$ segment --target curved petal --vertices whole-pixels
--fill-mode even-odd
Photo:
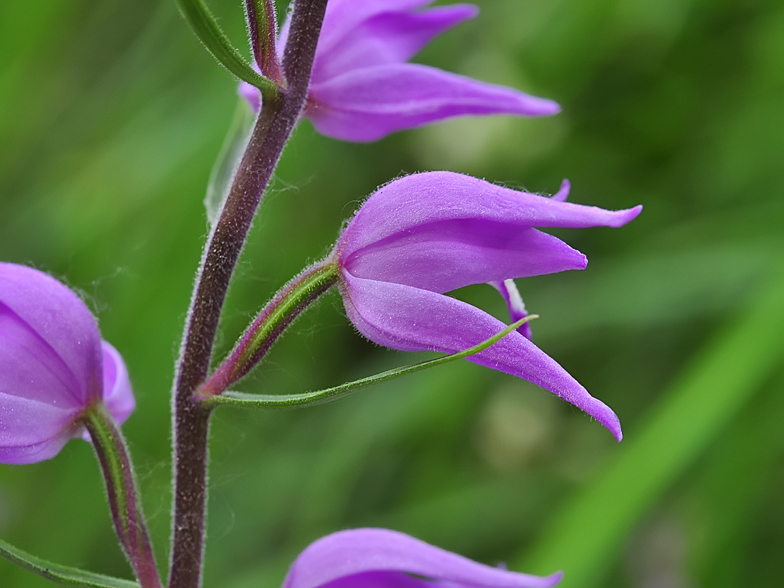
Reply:
[[[353,141],[371,141],[379,139],[392,132],[415,127],[447,118],[465,115],[507,114],[525,116],[546,116],[556,114],[561,108],[553,101],[528,95],[506,87],[485,83],[422,65],[405,63],[358,69],[311,86],[310,95],[311,104],[307,114],[320,133],[339,139]]]
[[[76,379],[81,405],[85,406],[90,400],[99,398],[102,384],[100,380],[101,362],[100,336],[95,320],[83,302],[68,288],[53,278],[35,269],[14,264],[0,263],[0,300],[52,348]]]
[[[633,220],[641,210],[641,206],[626,210],[610,211],[596,207],[574,204],[502,187],[476,178],[451,172],[429,172],[402,177],[382,187],[365,202],[347,227],[340,239],[338,246],[345,256],[366,246],[398,234],[408,234],[429,223],[469,219],[479,219],[521,228],[530,227],[557,227],[580,228],[599,226],[619,227]]]
[[[258,113],[261,106],[261,98],[260,91],[249,83],[242,81],[238,86],[238,93],[240,97],[245,99],[250,105],[254,112]]]
[[[76,413],[87,404],[80,382],[51,345],[44,339],[25,321],[4,303],[0,301],[0,393],[9,396],[21,397]],[[0,423],[4,424],[6,415],[0,411]]]
[[[73,424],[75,414],[73,410],[33,399],[0,392],[0,463],[15,464],[29,464],[45,460],[55,456],[69,439],[78,433],[79,428]]]
[[[356,27],[364,21],[382,13],[407,12],[432,2],[434,0],[363,0],[359,2],[355,0],[329,0],[327,7],[318,44],[317,51],[322,54],[328,53],[334,45],[341,41],[345,36],[353,34]],[[285,42],[287,36],[290,19],[288,17],[280,31],[281,46]]]
[[[435,580],[437,585],[494,588],[548,588],[560,582],[562,574],[557,573],[547,577],[538,577],[483,565],[438,548],[398,532],[382,529],[357,529],[334,533],[315,542],[303,551],[293,564],[283,584],[283,588],[319,588],[323,586],[334,588],[421,588],[433,586],[433,582],[407,576],[411,574]]]
[[[341,257],[341,265],[354,276],[382,281],[399,283],[442,293],[469,285],[512,278],[519,278],[585,268],[588,262],[585,256],[555,237],[530,228],[500,222],[469,218],[429,223],[408,231],[400,232]]]
[[[357,278],[343,271],[342,295],[348,316],[357,329],[370,340],[385,346],[405,351],[420,351],[425,350],[453,353],[472,347],[502,330],[506,325],[481,310],[461,301],[436,293],[404,285]],[[594,398],[556,362],[518,332],[514,331],[484,351],[467,358],[469,361],[525,379],[550,391],[579,408],[596,419],[612,432],[619,442],[622,437],[620,424],[614,412],[602,402]]]
[[[126,366],[121,356],[113,346],[106,341],[102,341],[103,363],[103,396],[107,409],[119,425],[125,422],[135,408],[135,400],[132,391]]]
[[[497,290],[502,296],[507,304],[509,310],[511,322],[514,323],[528,316],[528,313],[522,298],[513,279],[506,279],[502,281],[492,281],[488,283]],[[532,341],[532,333],[529,320],[516,330],[528,339]]]
[[[422,11],[385,12],[377,14],[361,23],[347,35],[335,43],[327,53],[319,52],[314,63],[312,78],[314,85],[353,69],[404,62],[411,58],[436,36],[464,21],[475,17],[479,10],[473,5],[450,5]]]
[[[561,184],[557,193],[551,196],[551,200],[561,202],[565,202],[568,198],[571,186],[569,181],[566,179],[564,179]]]

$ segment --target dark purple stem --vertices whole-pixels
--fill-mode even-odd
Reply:
[[[221,214],[211,233],[203,255],[197,282],[191,301],[173,393],[174,461],[174,517],[169,588],[199,588],[201,579],[206,508],[207,448],[209,411],[193,395],[207,376],[219,319],[231,277],[262,196],[283,149],[305,105],[312,66],[327,0],[297,0],[294,6],[289,37],[282,64],[288,87],[274,99],[265,102],[254,127],[245,153],[240,163]]]
[[[274,2],[270,0],[245,0],[246,16],[254,58],[262,74],[280,86],[286,86],[277,52],[277,28]]]

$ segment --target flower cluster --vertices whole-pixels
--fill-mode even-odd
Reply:
[[[546,117],[560,111],[555,102],[408,61],[436,36],[478,14],[474,5],[429,6],[433,0],[295,0],[293,14],[281,29],[277,46],[300,56],[301,74],[284,79],[276,50],[273,0],[245,0],[255,54],[272,61],[277,74],[257,81],[281,107],[255,126],[205,250],[188,319],[174,390],[175,501],[170,586],[199,587],[205,522],[208,423],[213,406],[203,402],[242,396],[226,389],[257,364],[277,338],[308,305],[335,284],[340,290],[348,317],[360,334],[380,345],[404,351],[435,351],[455,355],[440,362],[466,357],[470,361],[533,382],[593,416],[621,441],[620,419],[534,343],[527,322],[516,331],[488,313],[447,294],[464,286],[487,283],[501,292],[514,323],[528,316],[514,279],[586,268],[587,257],[541,228],[621,227],[639,215],[642,206],[616,211],[566,202],[570,187],[567,181],[550,199],[447,171],[414,174],[388,183],[368,198],[343,230],[330,254],[284,287],[248,329],[227,359],[209,376],[211,353],[227,289],[259,202],[293,126],[302,112],[322,134],[345,141],[373,141],[397,131],[457,116],[499,114]],[[102,340],[95,319],[77,295],[55,279],[35,269],[0,262],[0,463],[26,464],[54,457],[69,439],[89,432],[102,466],[115,529],[142,588],[161,588],[129,456],[116,424],[125,421],[136,406],[125,365],[117,350]],[[551,588],[563,574],[540,577],[484,566],[397,532],[380,529],[358,529],[325,536],[305,549],[291,566],[282,588]],[[209,20],[202,2],[180,0],[180,6],[201,35],[211,36],[220,28]],[[59,577],[36,559],[14,554],[14,558],[47,577],[83,584],[85,573]],[[263,107],[258,90],[243,82],[239,91],[258,110]],[[223,42],[209,37],[218,58],[233,55]],[[311,402],[319,394],[287,395],[284,400]],[[249,65],[244,63],[245,79],[255,79]],[[407,370],[431,367],[426,361]]]

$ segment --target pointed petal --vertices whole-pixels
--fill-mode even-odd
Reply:
[[[423,588],[434,585],[432,581],[411,577],[408,573],[435,580],[435,586],[444,585],[491,588],[548,588],[560,582],[562,574],[557,573],[547,577],[538,577],[483,565],[438,548],[398,532],[382,529],[357,529],[335,533],[318,540],[303,551],[293,564],[283,584],[283,588],[318,588],[328,584],[334,588]]]
[[[461,351],[477,344],[502,330],[506,325],[484,312],[468,304],[440,294],[404,285],[357,278],[344,271],[342,293],[348,316],[357,329],[370,340],[385,346],[406,351],[428,350],[449,353]],[[550,391],[576,406],[602,423],[620,442],[622,435],[618,418],[610,408],[592,396],[556,362],[518,332],[514,331],[489,348],[466,359],[477,363],[525,379]]]
[[[522,228],[533,227],[561,227],[580,228],[598,226],[619,227],[629,222],[639,214],[642,206],[620,211],[610,211],[595,207],[568,203],[495,185],[469,176],[450,172],[429,172],[403,177],[383,186],[366,201],[347,227],[339,241],[340,253],[346,257],[363,247],[393,237],[418,231],[424,225],[449,221],[480,220]]]
[[[509,310],[511,322],[514,323],[528,316],[528,313],[522,298],[513,279],[507,279],[502,281],[492,281],[488,283],[497,290],[502,296],[507,304]],[[517,329],[527,339],[532,340],[532,333],[529,321]]]
[[[110,413],[119,425],[125,422],[135,408],[135,402],[130,383],[126,366],[121,356],[113,346],[106,341],[102,341],[103,361],[103,387],[104,401]]]
[[[238,85],[238,93],[240,97],[245,99],[250,105],[254,112],[259,112],[261,105],[261,95],[259,90],[250,84],[243,81]]]
[[[519,278],[584,268],[588,265],[585,256],[555,237],[528,227],[481,219],[458,219],[431,223],[419,226],[412,230],[401,232],[357,250],[341,259],[343,266],[354,276],[383,281],[400,283],[441,293],[469,285],[512,278]]]
[[[361,23],[347,35],[338,41],[325,53],[320,50],[314,63],[312,78],[314,85],[353,69],[404,62],[411,58],[436,36],[466,20],[475,17],[478,13],[478,9],[471,5],[451,5],[423,11],[411,12],[385,12],[377,14]]]
[[[311,86],[310,94],[311,104],[307,114],[320,133],[339,139],[353,141],[371,141],[379,139],[392,132],[462,115],[506,114],[524,116],[546,116],[558,113],[560,107],[553,101],[528,95],[506,87],[485,83],[423,65],[406,63],[372,67],[349,71],[342,75]]]
[[[570,188],[570,182],[566,179],[564,179],[557,193],[551,196],[551,200],[561,202],[565,202],[569,196]]]
[[[317,50],[320,54],[326,54],[331,51],[332,47],[348,35],[353,34],[355,29],[364,21],[382,13],[400,13],[407,12],[432,2],[434,0],[363,0],[359,3],[355,0],[330,0],[327,7]],[[284,34],[288,30],[288,17],[280,36],[285,43]]]
[[[60,358],[77,382],[76,390],[68,389],[79,395],[84,407],[89,400],[98,398],[101,388],[99,377],[101,372],[101,361],[100,336],[95,320],[83,302],[68,288],[56,280],[38,270],[13,264],[0,263],[0,301],[52,348],[54,354]]]

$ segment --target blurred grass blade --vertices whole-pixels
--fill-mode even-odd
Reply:
[[[634,526],[722,430],[774,371],[781,366],[784,347],[784,281],[779,273],[774,283],[705,348],[672,386],[652,412],[639,434],[629,434],[617,457],[600,478],[561,510],[549,530],[530,554],[518,560],[519,568],[535,574],[562,568],[566,574],[560,588],[575,586],[586,588],[601,585]]]
[[[261,90],[265,98],[271,93],[277,92],[277,86],[270,80],[261,75],[253,69],[234,46],[220,27],[212,14],[202,0],[176,0],[182,13],[197,36],[202,42],[210,53],[227,69],[239,79],[247,82]]]
[[[0,555],[17,565],[57,583],[88,588],[140,588],[136,582],[106,576],[48,562],[18,549],[1,540],[0,541]]]
[[[527,322],[538,317],[538,315],[530,315],[508,326],[503,330],[475,346],[459,352],[408,366],[387,371],[330,388],[301,394],[287,395],[276,395],[252,394],[228,391],[218,396],[213,396],[203,402],[209,405],[217,405],[221,404],[254,408],[281,408],[319,404],[335,400],[372,385],[387,381],[473,355],[489,347]]]
[[[204,201],[207,217],[211,226],[216,221],[227,195],[229,186],[235,171],[247,145],[255,115],[246,100],[240,98],[231,123],[223,144],[211,172]]]

